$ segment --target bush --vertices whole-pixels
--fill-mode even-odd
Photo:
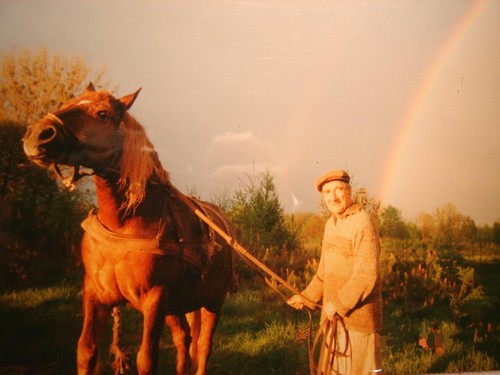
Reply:
[[[2,209],[0,213],[0,285],[7,288],[51,283],[63,277],[74,274],[79,261],[79,244],[82,232],[79,224],[87,214],[91,205],[82,193],[60,190],[56,181],[50,177],[46,170],[35,166],[27,160],[23,152],[21,139],[25,128],[12,122],[2,122],[0,126],[0,202]]]

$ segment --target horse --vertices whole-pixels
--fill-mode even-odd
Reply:
[[[176,352],[176,374],[205,374],[212,347],[213,336],[225,297],[236,289],[236,278],[234,270],[234,251],[229,243],[199,219],[185,203],[187,199],[228,234],[234,234],[234,227],[219,207],[182,194],[172,183],[142,125],[128,112],[141,90],[117,99],[106,91],[97,91],[91,82],[81,95],[66,102],[55,113],[49,113],[28,128],[23,139],[24,152],[31,161],[45,168],[52,167],[62,177],[60,165],[72,171],[72,177],[65,182],[71,186],[86,175],[93,175],[97,200],[97,206],[82,223],[84,232],[81,244],[81,253],[84,269],[83,292],[83,325],[77,346],[77,374],[99,374],[100,353],[99,348],[104,328],[112,310],[126,303],[143,314],[142,340],[136,358],[138,374],[155,374],[158,368],[159,342],[164,323],[170,327]]]

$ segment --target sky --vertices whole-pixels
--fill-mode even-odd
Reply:
[[[118,98],[143,87],[130,112],[145,127],[175,185],[184,192],[194,191],[206,199],[234,192],[248,182],[248,176],[270,170],[286,212],[318,211],[320,196],[314,189],[315,179],[328,170],[340,168],[349,171],[355,187],[363,187],[384,206],[391,205],[399,209],[406,220],[413,220],[421,213],[434,213],[437,208],[452,202],[459,212],[472,218],[479,225],[492,224],[500,218],[500,0],[317,1],[313,0],[121,1],[4,0],[0,2],[0,46],[1,50],[47,47],[51,53],[81,54],[93,69],[107,65],[107,75]]]

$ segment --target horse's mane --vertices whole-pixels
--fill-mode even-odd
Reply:
[[[126,211],[132,211],[141,203],[145,196],[148,181],[167,184],[170,180],[168,172],[163,169],[157,153],[147,136],[145,130],[130,114],[126,113],[120,126],[123,136],[123,147],[121,161],[120,177],[118,183],[125,195],[125,201],[122,207]]]

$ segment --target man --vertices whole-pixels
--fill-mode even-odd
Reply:
[[[379,334],[382,326],[382,305],[379,263],[380,253],[380,244],[378,235],[370,217],[359,205],[353,202],[349,174],[342,170],[333,170],[321,176],[316,182],[316,188],[321,193],[325,203],[332,215],[328,220],[325,227],[320,260],[316,274],[302,293],[295,295],[287,302],[296,309],[302,309],[304,305],[313,308],[315,303],[322,301],[321,322],[325,319],[343,321],[346,330],[340,328],[344,326],[340,323],[336,332],[337,345],[341,347],[347,342],[348,346],[347,355],[337,354],[319,364],[324,375],[335,373],[357,375],[364,375],[381,372],[380,338]],[[324,336],[332,335],[332,332],[324,332]]]

